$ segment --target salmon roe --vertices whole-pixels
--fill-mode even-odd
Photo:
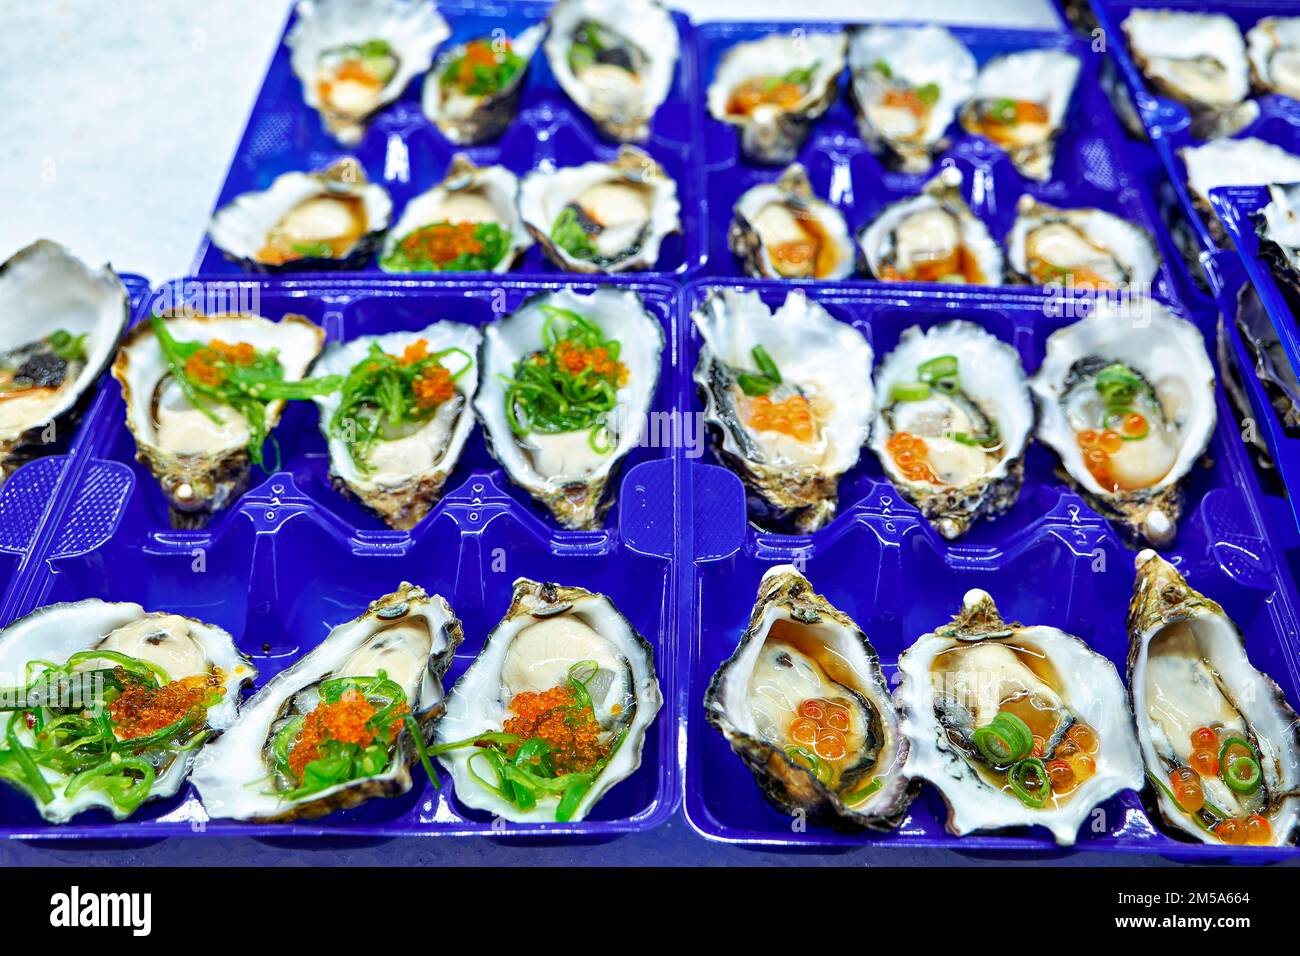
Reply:
[[[774,431],[788,435],[802,442],[811,441],[814,435],[812,408],[806,397],[799,395],[792,395],[776,403],[768,395],[759,395],[752,399],[748,420],[751,427],[758,431]]]
[[[1202,809],[1205,803],[1205,796],[1203,786],[1196,771],[1188,767],[1179,767],[1170,774],[1171,789],[1175,799],[1184,810],[1190,813],[1195,813]]]
[[[557,367],[575,376],[587,370],[598,376],[608,379],[621,387],[628,379],[628,368],[610,356],[608,348],[601,346],[586,348],[567,339],[557,343],[554,349],[554,359]]]
[[[889,88],[881,98],[881,104],[888,108],[905,110],[919,118],[925,116],[931,108],[924,103],[916,90],[912,88]]]
[[[108,707],[116,735],[125,740],[148,736],[189,716],[201,719],[208,709],[226,693],[223,673],[218,667],[208,674],[188,677],[153,688],[140,683],[130,683]],[[126,674],[119,669],[119,680]]]
[[[243,366],[251,365],[256,359],[256,350],[251,344],[242,342],[231,344],[215,338],[205,346],[197,350],[186,360],[185,373],[191,379],[205,385],[216,386],[225,380],[227,373],[225,365]]]
[[[1021,124],[1045,124],[1049,118],[1048,110],[1044,104],[1026,100],[999,102],[999,108],[982,110],[979,119],[979,128],[973,131],[986,136],[995,142],[1004,143],[1008,142],[1013,138],[1012,128]]]
[[[771,77],[761,76],[746,81],[735,88],[728,100],[726,110],[728,114],[742,116],[749,115],[757,108],[764,105],[775,106],[782,110],[788,110],[795,106],[804,95],[802,87],[795,83]]]
[[[525,739],[540,738],[551,746],[550,759],[556,774],[579,773],[588,771],[609,755],[608,745],[601,740],[602,730],[590,706],[578,706],[571,687],[561,686],[542,692],[521,692],[512,699],[509,706],[514,716],[504,721],[503,732]],[[519,746],[507,745],[507,752],[512,758]]]
[[[305,766],[320,756],[321,745],[330,740],[343,744],[355,744],[360,747],[370,746],[378,736],[367,724],[376,715],[376,708],[355,688],[344,692],[338,701],[321,703],[306,716],[289,754],[289,766],[296,778],[301,780]],[[391,724],[378,735],[382,742],[392,742],[401,726],[402,716],[411,709],[402,701],[395,710]]]
[[[437,264],[449,263],[462,256],[477,255],[483,251],[483,244],[476,236],[478,224],[471,222],[435,223],[416,230],[400,240],[399,246],[408,257]]]
[[[846,736],[850,729],[851,723],[848,710],[842,705],[822,698],[812,698],[802,702],[796,710],[796,715],[789,728],[789,738],[824,760],[835,761],[843,759],[848,753]]]
[[[1266,845],[1272,842],[1271,826],[1267,818],[1257,814],[1247,817],[1245,822],[1246,842],[1252,845]]]
[[[938,476],[930,465],[928,459],[928,449],[924,439],[907,432],[900,431],[892,434],[886,444],[886,449],[898,468],[909,481],[940,484]]]
[[[384,84],[382,80],[368,69],[363,60],[351,57],[342,61],[333,72],[332,76],[320,79],[317,84],[319,100],[326,103],[331,102],[334,85],[340,82],[348,82],[370,87],[376,90],[381,89]]]
[[[511,50],[509,41],[502,41],[503,50],[499,55],[489,41],[479,39],[466,44],[464,55],[457,69],[455,80],[457,86],[464,90],[470,89],[475,84],[477,67],[497,67]]]

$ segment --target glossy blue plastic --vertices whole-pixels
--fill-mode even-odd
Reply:
[[[371,181],[382,184],[393,198],[395,224],[407,202],[444,179],[453,154],[464,151],[477,166],[503,164],[521,177],[541,166],[556,168],[615,158],[619,145],[604,137],[586,115],[571,102],[555,80],[541,48],[534,57],[522,90],[518,115],[499,139],[478,146],[459,148],[445,138],[425,116],[420,103],[424,76],[413,80],[401,97],[374,117],[360,143],[351,149],[337,142],[324,130],[318,113],[303,102],[301,83],[290,67],[290,52],[281,37],[215,208],[222,207],[244,192],[265,190],[278,174],[321,169],[345,154],[357,157]],[[651,274],[684,274],[700,266],[703,256],[703,214],[698,167],[698,128],[694,95],[696,88],[693,29],[685,15],[673,14],[680,34],[681,53],[669,97],[656,112],[648,141],[640,144],[677,184],[683,231],[667,238]],[[452,30],[441,50],[503,30],[510,38],[547,17],[549,2],[474,3],[469,0],[445,0],[437,5]],[[226,259],[205,235],[194,260],[195,273],[244,273],[243,267]],[[559,271],[534,245],[515,267],[514,273],[555,273]],[[360,272],[379,273],[373,259]]]

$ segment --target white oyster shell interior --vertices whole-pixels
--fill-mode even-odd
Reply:
[[[1132,51],[1147,76],[1183,101],[1217,107],[1230,106],[1243,100],[1250,90],[1245,44],[1237,24],[1228,15],[1169,10],[1135,9],[1121,23]]]

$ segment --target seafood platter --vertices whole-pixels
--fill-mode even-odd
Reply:
[[[39,240],[0,268],[0,311],[20,317],[2,342],[0,536],[0,834],[20,838],[150,839],[170,836],[607,838],[684,818],[707,840],[774,847],[925,847],[1030,854],[1092,849],[1221,862],[1269,862],[1293,855],[1300,835],[1300,609],[1291,558],[1300,538],[1275,474],[1259,471],[1234,407],[1273,400],[1243,335],[1271,324],[1260,310],[1218,336],[1219,310],[1196,282],[1153,197],[1162,162],[1126,140],[1100,84],[1100,57],[1073,34],[901,24],[692,23],[651,0],[467,4],[399,0],[300,0],[289,20],[189,276],[156,283],[86,265],[57,243]]]

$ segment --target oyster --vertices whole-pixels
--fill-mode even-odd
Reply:
[[[549,17],[550,30],[544,45],[551,71],[566,94],[607,136],[620,141],[643,141],[649,137],[651,121],[672,87],[679,50],[678,31],[668,10],[655,0],[557,0]]]
[[[7,316],[0,333],[0,482],[25,461],[49,451],[59,429],[72,427],[89,400],[93,387],[109,362],[130,310],[126,290],[109,265],[95,272],[55,242],[40,240],[15,254],[0,267],[0,315]]]
[[[900,678],[894,696],[910,746],[904,774],[931,782],[940,791],[949,810],[947,830],[959,836],[974,832],[1034,825],[1047,827],[1059,845],[1073,845],[1080,826],[1096,806],[1123,790],[1141,789],[1142,764],[1120,678],[1111,662],[1074,636],[1051,626],[1005,623],[989,594],[975,589],[965,593],[962,609],[950,623],[920,637],[897,661]]]
[[[410,200],[384,242],[379,259],[380,268],[387,272],[508,271],[533,241],[517,212],[518,179],[505,166],[476,167],[464,154],[454,156],[446,178],[432,189]]]
[[[729,238],[730,247],[751,276],[829,279],[847,278],[854,270],[854,247],[845,219],[839,210],[813,194],[806,170],[802,165],[793,164],[773,183],[763,183],[744,192],[736,203]]]
[[[961,172],[951,166],[931,180],[918,195],[887,206],[876,218],[858,233],[858,246],[867,270],[872,277],[884,281],[933,282],[953,284],[997,285],[1002,283],[1005,264],[1001,248],[991,235],[986,225],[972,213],[961,194]]]
[[[839,76],[844,67],[847,41],[843,33],[797,31],[789,34],[774,33],[757,40],[738,43],[722,56],[706,95],[709,114],[716,120],[738,128],[742,153],[752,161],[773,164],[787,164],[793,162],[814,121],[824,114],[837,97]]]
[[[903,171],[921,174],[931,168],[934,154],[947,146],[944,137],[958,110],[974,92],[977,67],[971,52],[946,29],[940,26],[900,27],[874,26],[861,27],[852,34],[848,50],[848,61],[852,77],[851,89],[863,141],[896,161]]]
[[[422,100],[424,113],[453,144],[474,145],[496,137],[508,127],[517,112],[520,95],[532,58],[541,42],[546,27],[539,24],[524,30],[513,40],[497,36],[480,37],[453,47],[440,55],[425,79]]]
[[[565,288],[530,299],[520,309],[485,328],[479,371],[481,386],[473,402],[491,452],[512,480],[547,508],[562,526],[573,529],[598,528],[612,501],[612,477],[625,456],[639,443],[657,387],[665,335],[659,321],[647,312],[639,296],[631,290],[605,286],[585,295]],[[547,396],[561,386],[571,398],[561,406]]]
[[[0,676],[23,683],[0,692],[11,712],[0,716],[9,731],[0,776],[32,797],[44,819],[60,824],[89,809],[102,808],[120,820],[128,817],[144,802],[174,795],[188,776],[199,744],[234,724],[241,687],[256,678],[256,670],[237,650],[230,634],[218,627],[172,613],[146,612],[140,605],[89,600],[41,607],[0,631]],[[24,717],[31,714],[46,728],[58,721],[59,734],[35,734]],[[157,719],[179,704],[181,717],[159,727]]]
[[[1294,99],[1300,99],[1300,17],[1285,17],[1267,16],[1258,21],[1246,34],[1246,40],[1251,73],[1256,84],[1266,91],[1275,92]]]
[[[453,778],[457,802],[514,822],[580,822],[607,791],[634,773],[640,765],[646,735],[662,703],[652,647],[604,594],[521,578],[515,581],[509,608],[448,697],[446,712],[437,728],[436,753]],[[535,755],[527,774],[507,774],[505,767],[525,766],[518,758],[523,747],[531,747]],[[559,712],[573,736],[545,730],[546,718]],[[560,790],[554,782],[562,777],[566,785]]]
[[[1136,316],[1103,299],[1094,304],[1087,318],[1054,332],[1047,340],[1044,362],[1030,383],[1040,408],[1039,438],[1059,455],[1066,474],[1098,512],[1113,522],[1125,537],[1163,547],[1173,540],[1183,504],[1182,487],[1192,467],[1206,449],[1215,427],[1214,373],[1199,330],[1152,300],[1144,300]]]
[[[326,130],[343,144],[359,143],[371,116],[401,96],[410,81],[430,68],[434,49],[451,34],[446,22],[433,5],[422,0],[298,0],[295,9],[295,22],[285,41],[291,52],[291,67],[302,83],[305,103],[320,112]]]
[[[128,427],[135,439],[138,458],[160,482],[175,528],[203,527],[214,513],[231,505],[246,489],[252,463],[261,464],[262,442],[278,422],[286,399],[266,395],[273,384],[299,382],[323,346],[325,331],[301,315],[286,315],[279,323],[256,315],[207,315],[189,314],[156,315],[127,332],[111,370],[121,387]],[[208,393],[199,398],[188,372],[178,370],[176,345],[184,343],[202,349],[198,363],[207,378],[219,382],[217,366],[230,361],[255,364],[266,373],[257,393],[226,393],[243,408],[238,408]],[[173,347],[164,352],[159,328]]]
[[[874,647],[853,620],[812,590],[811,583],[790,564],[769,568],[760,582],[757,602],[735,652],[716,670],[703,700],[708,721],[726,737],[734,752],[742,758],[771,804],[789,814],[806,813],[813,821],[840,827],[897,828],[915,794],[903,769],[909,750]]]
[[[1162,817],[1175,830],[1206,843],[1294,845],[1300,837],[1300,720],[1276,683],[1249,663],[1243,635],[1217,604],[1190,587],[1175,568],[1149,549],[1136,556],[1137,578],[1128,616],[1128,683],[1141,751]]]
[[[368,181],[358,161],[347,157],[316,173],[289,172],[276,177],[266,191],[243,193],[215,213],[207,229],[212,241],[227,258],[255,271],[349,268],[365,266],[390,223],[393,202],[385,189]]]
[[[1106,211],[1094,208],[1057,209],[1026,194],[1019,200],[1017,218],[1007,239],[1009,265],[1013,273],[1023,281],[1035,285],[1067,284],[1093,290],[1113,290],[1137,287],[1148,290],[1154,281],[1161,261],[1151,234],[1144,229]]]
[[[444,709],[443,678],[462,639],[461,625],[444,599],[404,582],[397,591],[373,601],[365,613],[332,629],[320,644],[273,678],[242,706],[237,720],[218,741],[204,747],[195,762],[192,779],[209,817],[273,822],[315,817],[357,806],[374,797],[394,797],[412,788],[411,767],[419,755],[431,772],[424,747]],[[389,723],[374,725],[372,741],[350,740],[333,756],[328,752],[330,717],[360,722],[366,731],[384,713]]]
[[[1017,350],[969,321],[954,321],[923,330],[915,325],[903,331],[898,346],[881,362],[874,382],[879,404],[870,444],[890,480],[948,540],[965,535],[974,521],[1004,513],[1016,502],[1023,478],[1023,455],[1035,422],[1033,404]]]
[[[613,162],[596,162],[550,171],[534,171],[523,179],[518,209],[525,224],[552,262],[564,269],[581,273],[654,269],[664,237],[681,229],[677,185],[649,155],[637,148],[624,146]]]
[[[1277,328],[1263,305],[1253,284],[1245,282],[1239,294],[1236,316],[1236,328],[1253,362],[1253,372],[1263,387],[1269,401],[1288,434],[1293,437],[1300,436],[1300,379],[1287,356]],[[1231,383],[1225,376],[1225,386],[1236,385],[1228,390],[1243,418],[1253,415],[1248,399],[1237,383]],[[1220,323],[1220,368],[1231,369],[1234,363],[1224,357],[1230,347]],[[1256,434],[1254,443],[1264,454],[1270,454],[1265,445]]]
[[[1063,127],[1080,68],[1079,59],[1073,55],[1059,50],[1036,49],[999,56],[985,64],[978,76],[975,95],[961,112],[961,125],[970,133],[986,138],[1007,152],[1012,163],[1023,176],[1036,181],[1050,180],[1054,157],[1054,142]]]
[[[839,477],[855,466],[870,429],[874,405],[871,377],[873,350],[857,328],[840,322],[800,290],[790,291],[780,309],[770,310],[757,292],[714,288],[691,316],[703,341],[694,375],[705,408],[704,415],[718,457],[741,477],[748,489],[750,517],[762,526],[813,532],[835,517]]]
[[[444,320],[417,331],[362,337],[343,343],[330,343],[312,368],[316,375],[337,375],[344,378],[343,390],[316,397],[322,431],[329,447],[331,477],[336,486],[351,492],[395,529],[409,530],[425,517],[439,498],[475,423],[470,403],[477,386],[477,353],[482,338],[476,327]],[[399,396],[403,416],[398,421],[378,402],[378,395]]]
[[[1186,167],[1187,185],[1193,200],[1214,239],[1222,246],[1227,242],[1226,232],[1210,204],[1209,197],[1211,189],[1233,186],[1260,186],[1272,183],[1292,183],[1300,181],[1300,156],[1258,138],[1249,137],[1241,139],[1221,139],[1195,147],[1186,147],[1178,151]]]

